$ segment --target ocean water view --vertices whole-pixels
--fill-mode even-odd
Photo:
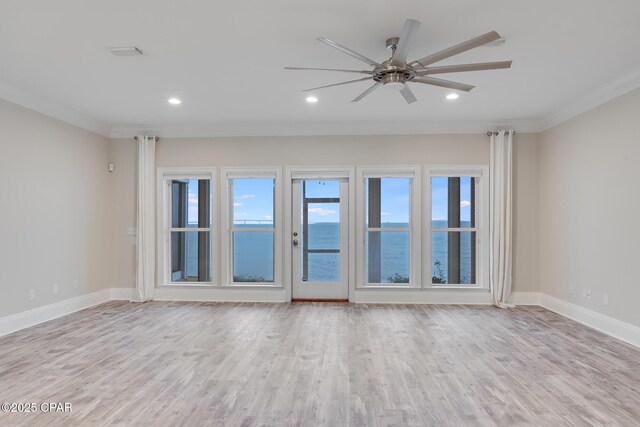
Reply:
[[[234,277],[239,281],[273,281],[273,232],[236,232],[234,236]],[[381,232],[381,282],[391,282],[408,278],[410,269],[409,254],[409,232]],[[308,282],[329,282],[339,280],[339,253],[310,253],[308,260]],[[340,224],[336,222],[317,222],[309,224],[309,249],[339,249]],[[442,283],[447,283],[448,257],[448,232],[432,232],[432,261],[433,275]],[[472,276],[471,272],[472,266],[471,260],[473,232],[461,232],[460,237],[460,283],[465,284],[471,283]],[[197,276],[197,233],[187,233],[187,247],[196,249],[187,252],[187,272],[189,276]],[[271,224],[235,224],[235,228],[270,228]],[[407,223],[383,223],[381,228],[407,228]],[[448,221],[433,221],[432,228],[445,228]],[[462,221],[462,227],[469,227],[469,222]]]

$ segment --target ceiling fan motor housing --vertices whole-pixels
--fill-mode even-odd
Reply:
[[[399,83],[404,84],[414,76],[415,72],[411,69],[407,67],[399,67],[391,66],[387,64],[383,63],[385,66],[385,68],[378,68],[374,70],[372,76],[374,81],[385,84],[394,83]]]

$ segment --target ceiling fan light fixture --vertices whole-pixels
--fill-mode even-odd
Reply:
[[[398,74],[389,74],[384,78],[383,82],[383,89],[387,91],[393,92],[397,92],[402,90],[405,86],[406,82],[406,78]]]

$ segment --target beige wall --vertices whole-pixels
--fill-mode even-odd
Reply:
[[[108,210],[109,175],[107,169],[109,139],[67,124],[0,99],[0,272],[0,317],[23,311],[106,288],[107,262],[110,228]],[[29,289],[36,289],[36,300],[29,301]],[[54,295],[51,288],[54,283],[58,284],[59,292]],[[78,281],[78,290],[73,287],[74,280]]]
[[[638,168],[640,161],[640,90],[635,90],[596,109],[572,119],[541,134],[539,183],[540,279],[542,292],[640,327],[640,287],[638,269],[640,257],[640,229],[636,226],[640,220],[640,206]],[[582,297],[583,288],[592,290],[591,301]],[[603,300],[605,292],[609,298],[609,305],[605,307]]]
[[[156,158],[158,167],[201,166],[311,166],[425,164],[489,164],[489,143],[485,134],[469,135],[370,136],[338,136],[162,139],[157,144]],[[516,211],[521,212],[522,218],[517,222],[514,291],[537,291],[536,267],[531,264],[537,261],[537,222],[535,218],[537,199],[537,135],[531,134],[516,135],[515,165],[516,179],[516,190],[522,189],[521,197],[516,194]],[[135,166],[131,161],[136,157],[133,140],[113,140],[112,158],[116,163],[116,177],[118,184],[113,202],[119,206],[113,217],[113,233],[116,240],[112,256],[112,286],[133,286],[131,278],[134,271],[132,239],[125,235],[126,227],[134,224],[134,196],[133,189]]]

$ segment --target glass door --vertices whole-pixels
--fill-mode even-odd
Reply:
[[[292,267],[293,282],[292,299],[341,300],[348,300],[348,179],[301,179],[293,181],[292,249],[293,258]]]

